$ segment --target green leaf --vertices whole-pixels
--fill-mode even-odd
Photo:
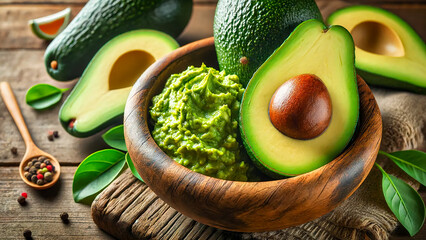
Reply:
[[[411,236],[413,236],[422,228],[425,218],[425,206],[423,201],[419,194],[412,187],[402,180],[395,177],[395,176],[387,174],[376,162],[375,164],[377,168],[381,171],[383,176],[382,181],[382,188],[385,200],[386,200],[387,204],[402,225],[407,229]]]
[[[405,151],[400,151],[391,153],[387,153],[379,150],[379,153],[389,158],[405,172],[426,187],[426,153],[420,151],[412,150]]]
[[[143,180],[137,171],[128,153],[126,153],[125,158],[128,166],[135,177],[141,181],[144,182]]]
[[[91,203],[98,193],[108,186],[122,171],[126,165],[125,156],[123,152],[113,149],[106,149],[94,153],[87,157],[78,167],[74,175],[73,184],[72,188],[73,192],[74,201],[89,204]]]
[[[26,103],[30,106],[35,109],[40,110],[46,109],[54,105],[60,101],[62,97],[63,92],[69,90],[68,88],[64,89],[60,89],[48,84],[36,84],[29,89],[26,94]]]
[[[107,144],[112,147],[127,152],[127,149],[124,138],[124,132],[123,125],[119,125],[117,126],[112,128],[102,135],[102,137]]]

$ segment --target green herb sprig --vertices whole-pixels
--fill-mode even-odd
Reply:
[[[73,184],[73,191],[74,201],[79,203],[90,204],[96,196],[98,194],[118,177],[127,165],[130,169],[133,175],[138,179],[143,182],[143,181],[136,169],[127,151],[124,139],[123,124],[112,128],[102,135],[102,137],[107,144],[112,147],[117,149],[105,149],[94,153],[90,155],[85,159],[82,162],[78,167],[74,175]]]
[[[33,108],[37,110],[43,110],[49,108],[53,106],[61,100],[63,93],[69,90],[68,88],[62,89],[56,87],[48,84],[37,84],[33,86],[27,91],[25,99],[27,104]]]
[[[125,143],[124,134],[124,130],[123,125],[119,125],[117,126],[112,128],[102,135],[103,140],[110,146],[119,150],[127,152],[128,151]]]
[[[123,152],[113,149],[107,149],[98,151],[90,155],[84,160],[81,163],[78,167],[74,175],[72,188],[74,201],[86,204],[90,204],[99,192],[100,192],[105,188],[115,179],[119,176],[126,166],[125,155]]]
[[[425,205],[422,199],[415,189],[414,189],[404,181],[396,177],[385,172],[383,168],[379,164],[375,163],[375,166],[382,172],[382,190],[387,204],[398,220],[407,230],[411,236],[414,236],[422,227],[424,223],[426,214]],[[390,153],[379,151],[379,154],[386,156],[405,172],[425,186],[426,172],[426,153],[409,149],[408,151],[401,151]]]

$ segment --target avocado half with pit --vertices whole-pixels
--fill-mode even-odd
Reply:
[[[397,16],[385,10],[376,7],[366,6],[353,6],[336,11],[328,18],[328,22],[333,25],[340,25],[346,28],[352,35],[355,43],[356,65],[358,72],[369,84],[407,90],[422,93],[426,93],[426,45],[419,35],[403,20]]]
[[[76,137],[85,137],[90,136],[115,123],[121,122],[127,98],[134,83],[147,68],[157,60],[179,47],[178,43],[171,37],[164,33],[153,30],[135,30],[120,35],[112,39],[98,51],[84,72],[82,76],[62,106],[59,115],[60,122],[67,132]]]
[[[352,138],[357,124],[359,112],[359,100],[354,63],[354,44],[350,33],[344,28],[340,26],[332,26],[328,28],[321,22],[317,20],[309,20],[300,24],[289,37],[261,66],[253,76],[248,85],[243,96],[240,111],[240,128],[243,142],[252,160],[267,174],[273,177],[293,176],[305,173],[315,169],[329,162],[341,153]]]

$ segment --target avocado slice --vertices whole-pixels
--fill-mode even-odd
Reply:
[[[53,79],[60,81],[69,81],[81,76],[88,64],[101,47],[113,38],[121,34],[132,30],[143,29],[151,29],[164,32],[176,38],[183,30],[187,24],[191,16],[193,3],[192,0],[90,0],[82,9],[66,28],[50,43],[46,50],[44,58],[46,70]]]
[[[420,93],[426,93],[426,45],[419,35],[403,20],[397,16],[385,10],[376,7],[366,6],[354,6],[335,11],[328,19],[329,24],[340,25],[346,28],[352,35],[356,46],[355,50],[356,60],[355,64],[359,74],[370,84],[374,85],[407,90]]]
[[[235,74],[239,77],[242,84],[245,87],[251,78],[253,74],[263,63],[283,42],[297,26],[304,21],[310,19],[317,19],[322,21],[322,16],[314,0],[279,0],[271,1],[235,0],[219,0],[216,9],[214,21],[214,28],[215,48],[217,53],[220,70],[225,70],[226,74]]]
[[[317,20],[308,20],[299,25],[289,37],[254,74],[244,93],[240,111],[240,129],[243,142],[251,158],[261,170],[273,177],[293,176],[305,173],[315,169],[329,162],[342,152],[351,139],[357,125],[359,110],[359,100],[354,63],[354,44],[350,34],[346,29],[340,26],[332,26],[328,28],[321,22]],[[287,81],[293,77],[306,74],[314,75],[322,81],[328,91],[331,102],[331,119],[327,127],[320,135],[313,138],[303,140],[290,137],[280,132],[271,122],[269,111],[269,105],[276,90]]]
[[[164,33],[153,30],[135,30],[120,35],[114,38],[101,48],[91,61],[78,82],[62,106],[59,113],[59,118],[62,125],[71,135],[78,137],[86,137],[94,134],[114,123],[122,121],[125,104],[129,93],[133,84],[148,67],[157,60],[179,47],[178,43],[171,37]]]

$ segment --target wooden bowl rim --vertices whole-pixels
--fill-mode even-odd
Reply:
[[[350,145],[337,157],[327,164],[310,172],[289,178],[283,179],[259,182],[245,182],[224,180],[207,176],[192,171],[176,162],[165,154],[158,146],[152,138],[147,122],[142,119],[147,119],[148,105],[151,103],[150,90],[158,76],[165,69],[159,69],[160,67],[169,65],[200,49],[214,46],[214,39],[211,37],[188,44],[176,50],[172,53],[155,63],[149,68],[145,72],[137,81],[132,89],[127,101],[124,117],[124,128],[126,144],[133,162],[140,175],[144,178],[144,166],[148,165],[152,167],[164,170],[162,178],[173,179],[168,181],[179,181],[180,185],[191,186],[191,192],[197,192],[208,186],[226,186],[237,191],[235,194],[243,194],[243,189],[249,187],[252,189],[274,189],[274,192],[279,193],[281,187],[292,185],[296,185],[300,182],[315,181],[309,177],[316,175],[321,176],[321,174],[327,171],[334,171],[340,167],[344,161],[344,157],[353,149],[353,144],[362,138],[369,143],[374,153],[365,160],[363,166],[366,169],[360,175],[361,178],[357,184],[351,187],[340,199],[339,203],[349,197],[361,184],[367,176],[373,165],[379,148],[381,137],[381,119],[380,112],[371,91],[362,79],[358,79],[358,88],[363,90],[368,99],[365,106],[360,106],[360,111],[366,107],[373,108],[370,114],[371,118],[366,118],[364,122],[358,121],[358,129]],[[181,208],[182,203],[175,203],[175,201],[170,201],[167,190],[158,189],[149,177],[144,181],[156,194],[171,206],[184,214],[189,216],[196,220],[208,225],[231,231],[246,231],[248,229],[239,229],[216,223],[215,221],[211,222],[208,219],[200,218],[189,211]],[[367,139],[364,133],[360,131],[366,128],[375,128],[374,134],[370,134],[373,138]],[[266,226],[249,230],[257,231],[279,230]],[[156,161],[147,163],[154,152],[158,152],[160,157]],[[326,210],[315,215],[316,218],[334,209],[338,204],[335,204]],[[133,144],[141,140],[143,142],[134,148]],[[138,127],[128,125],[133,121],[137,123]],[[344,173],[336,172],[336,175],[342,177]],[[149,98],[149,101],[140,100],[144,98]],[[360,160],[353,159],[352,161],[360,162]],[[324,185],[323,191],[327,190]],[[142,106],[143,102],[147,106]],[[192,184],[194,182],[202,184]]]

